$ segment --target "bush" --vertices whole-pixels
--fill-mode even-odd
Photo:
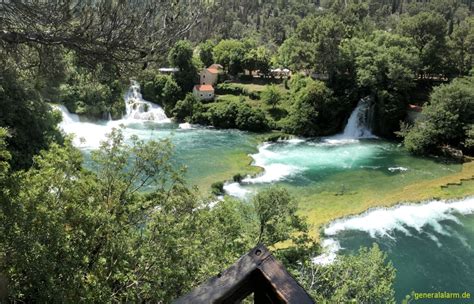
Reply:
[[[69,82],[60,86],[60,101],[65,104],[70,112],[102,119],[108,112],[116,119],[120,118],[125,109],[122,86],[119,81],[100,82],[89,73],[82,74],[76,73]]]
[[[299,83],[292,84],[292,91],[296,86],[298,90],[293,92],[292,96],[294,103],[286,120],[283,127],[286,132],[293,134],[307,136],[320,136],[332,134],[337,132],[339,128],[338,110],[336,101],[332,95],[332,91],[322,82],[309,79],[301,79],[305,86],[303,86]]]
[[[265,103],[273,108],[277,107],[276,106],[280,101],[282,97],[280,92],[276,86],[274,85],[270,85],[265,88],[265,90],[261,93],[262,99]]]
[[[197,119],[197,118],[203,111],[202,103],[191,93],[188,93],[184,99],[177,102],[173,110],[173,116],[179,121],[185,121],[192,122]]]
[[[221,83],[217,85],[215,89],[215,93],[221,95],[229,95],[227,94],[234,95],[248,95],[247,91],[243,88],[234,84],[230,83]]]
[[[224,183],[222,182],[216,182],[211,185],[211,192],[215,195],[221,195],[225,194],[224,187]]]
[[[166,113],[166,115],[171,116],[178,100],[184,96],[181,89],[172,76],[160,74],[158,71],[148,70],[138,77],[138,81],[141,85],[141,92],[144,99],[157,104],[163,107]]]
[[[262,110],[253,108],[241,101],[238,102],[234,101],[229,102],[220,102],[212,105],[209,110],[209,121],[214,127],[221,128],[236,128],[243,130],[258,132],[267,131],[269,128],[268,122]]]

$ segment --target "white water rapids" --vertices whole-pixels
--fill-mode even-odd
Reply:
[[[379,208],[370,210],[360,215],[337,220],[329,224],[324,230],[324,234],[327,238],[323,240],[322,244],[324,253],[314,258],[313,262],[317,264],[324,265],[332,263],[337,258],[337,252],[342,249],[339,243],[336,239],[337,235],[345,231],[354,230],[365,232],[373,238],[382,237],[386,237],[393,238],[392,233],[396,231],[401,232],[408,236],[412,235],[409,229],[413,229],[420,233],[427,227],[431,227],[435,232],[441,235],[450,235],[450,232],[444,229],[441,221],[450,221],[460,224],[457,215],[467,215],[474,214],[474,197],[470,197],[464,199],[452,201],[441,201],[435,200],[417,204],[401,205],[389,208]],[[431,234],[427,236],[440,246],[438,240],[435,235]]]

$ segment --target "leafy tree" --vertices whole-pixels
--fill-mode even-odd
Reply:
[[[252,71],[259,70],[261,74],[267,75],[270,69],[270,54],[269,50],[264,47],[259,47],[249,50],[245,55],[243,64],[243,68],[249,70],[251,74]]]
[[[208,67],[214,63],[213,49],[215,45],[211,40],[207,40],[199,45],[199,57],[205,67]]]
[[[474,62],[474,18],[470,17],[455,27],[453,32],[448,41],[449,51],[449,57],[452,64],[454,70],[454,74],[459,75],[466,75],[473,66]]]
[[[203,7],[199,6],[191,8],[183,4],[172,1],[130,3],[102,1],[75,3],[40,2],[36,1],[26,4],[15,1],[2,2],[2,31],[0,35],[0,45],[13,54],[18,51],[42,52],[46,49],[54,50],[59,47],[76,53],[84,63],[92,67],[99,63],[107,63],[120,67],[122,73],[130,63],[140,63],[146,65],[162,53],[174,42],[188,32],[193,25],[199,20]]]
[[[6,128],[9,134],[6,140],[11,157],[11,165],[14,170],[27,168],[33,163],[33,156],[43,149],[46,149],[50,143],[63,140],[57,125],[61,119],[60,114],[53,112],[50,106],[41,100],[37,92],[27,83],[20,80],[18,75],[13,71],[5,66],[0,67],[0,68],[0,100],[0,127]]]
[[[449,145],[469,151],[473,151],[470,145],[472,138],[472,123],[474,120],[474,79],[472,76],[465,78],[457,78],[452,83],[436,87],[433,91],[430,97],[430,102],[424,105],[421,117],[409,131],[405,135],[404,143],[407,149],[416,154],[427,154],[439,152],[439,147],[445,145]]]
[[[274,85],[268,85],[262,93],[261,100],[273,108],[275,108],[282,98],[281,94],[278,88]]]
[[[194,93],[188,93],[184,99],[177,102],[175,107],[173,110],[173,114],[179,121],[183,121],[196,122],[200,120],[199,117],[203,111],[202,107],[202,103],[192,94]]]
[[[163,88],[162,95],[161,95],[164,108],[165,111],[168,116],[171,116],[172,113],[171,113],[180,97],[181,95],[182,97],[182,91],[180,87],[177,83],[172,77],[168,77]]]
[[[336,110],[337,104],[332,95],[332,91],[321,81],[316,81],[309,78],[301,80],[307,85],[292,94],[293,104],[291,108],[284,127],[284,130],[291,133],[306,136],[319,136],[336,133],[339,127]]]
[[[236,213],[242,208],[235,202],[224,202],[211,210],[206,200],[202,200],[196,191],[188,188],[184,183],[179,172],[172,168],[170,142],[166,141],[145,143],[133,137],[128,146],[120,130],[114,130],[93,157],[94,172],[82,169],[82,154],[68,142],[62,147],[56,144],[36,157],[34,167],[27,172],[17,176],[17,184],[8,188],[10,201],[3,201],[0,205],[0,273],[8,278],[9,297],[10,301],[70,302],[91,301],[95,302],[122,301],[169,302],[233,261],[250,248],[250,235],[241,230],[249,225],[244,214]],[[9,158],[2,147],[0,162]],[[7,190],[2,187],[0,194]],[[6,132],[0,131],[2,138]]]
[[[278,50],[278,55],[277,60],[279,64],[290,69],[295,71],[302,70],[308,71],[312,70],[313,66],[312,61],[312,52],[311,48],[313,47],[310,42],[300,40],[300,39],[295,36],[293,36],[285,40]]]
[[[413,39],[419,55],[421,64],[419,72],[422,77],[428,74],[443,74],[444,70],[443,61],[446,51],[446,41],[445,37],[446,33],[446,22],[442,16],[433,12],[423,12],[413,16],[403,18],[400,23],[399,28],[400,33]]]
[[[214,48],[213,53],[215,61],[220,64],[232,75],[236,75],[243,71],[243,59],[246,52],[244,43],[240,41],[236,40],[221,40]]]
[[[338,56],[338,48],[340,43],[346,36],[346,31],[344,25],[338,16],[331,14],[307,17],[300,23],[292,37],[287,40],[281,47],[279,51],[280,55],[280,62],[295,69],[305,69],[309,71],[316,71],[319,73],[328,73],[331,78],[334,74]]]
[[[381,251],[376,244],[371,249],[361,248],[357,254],[353,255],[342,255],[332,264],[325,266],[318,265],[308,262],[298,270],[296,276],[302,284],[311,294],[317,302],[326,303],[395,303],[393,285],[396,274],[395,270],[390,261],[388,263],[386,254]]]
[[[287,190],[277,187],[271,187],[271,188],[260,191],[252,200],[258,220],[259,231],[258,238],[258,243],[274,244],[289,239],[292,233],[296,231],[305,231],[307,228],[301,218],[296,214],[297,208],[296,202],[292,200]]]
[[[237,128],[241,130],[245,130],[257,132],[263,132],[268,130],[269,128],[268,122],[262,110],[253,108],[242,101],[238,102],[232,101],[230,102],[221,102],[214,104],[209,108],[208,113],[209,121],[214,127],[227,129],[228,128]]]
[[[168,57],[168,62],[174,67],[176,67],[180,70],[173,75],[177,83],[183,92],[187,92],[191,91],[197,78],[197,69],[193,61],[193,49],[190,41],[182,40],[177,42],[169,52]]]
[[[59,101],[65,104],[70,112],[88,116],[95,118],[101,118],[106,117],[109,112],[114,119],[120,119],[125,110],[125,103],[123,99],[123,86],[120,81],[109,78],[101,65],[97,66],[94,71],[74,66],[74,63],[69,63],[69,72],[65,82],[59,86]]]

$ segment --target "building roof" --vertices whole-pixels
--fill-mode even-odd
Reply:
[[[198,91],[214,91],[214,89],[212,85],[196,85],[194,88]]]
[[[219,70],[219,69],[223,69],[223,66],[219,64],[214,63],[214,64],[211,65],[207,68],[211,68]]]
[[[219,72],[219,70],[215,68],[207,68],[207,71],[213,74],[218,74]]]

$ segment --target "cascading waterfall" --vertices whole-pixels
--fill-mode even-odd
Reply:
[[[370,98],[367,97],[360,100],[358,104],[351,114],[346,126],[341,136],[342,138],[351,139],[368,138],[372,138],[376,137],[371,133],[370,126],[372,123],[372,114],[373,110],[371,105]]]
[[[126,113],[125,119],[143,120],[148,121],[153,121],[159,123],[167,123],[172,122],[166,115],[162,107],[159,106],[143,99],[142,95],[140,92],[140,86],[137,81],[132,80],[131,85],[125,97]]]
[[[64,105],[54,105],[53,107],[60,111],[62,115],[62,121],[60,125],[62,127],[63,127],[70,124],[80,122],[79,116],[76,114],[74,114],[70,113]]]
[[[126,114],[122,119],[113,121],[109,112],[100,120],[93,123],[85,121],[81,122],[78,115],[70,113],[64,105],[54,105],[53,107],[60,111],[63,118],[60,127],[68,134],[75,134],[74,145],[92,149],[98,148],[101,140],[105,138],[106,134],[111,132],[112,128],[117,127],[122,124],[141,122],[167,123],[171,122],[161,107],[148,101],[144,100],[140,92],[140,86],[136,81],[132,81],[131,86],[125,96]]]

